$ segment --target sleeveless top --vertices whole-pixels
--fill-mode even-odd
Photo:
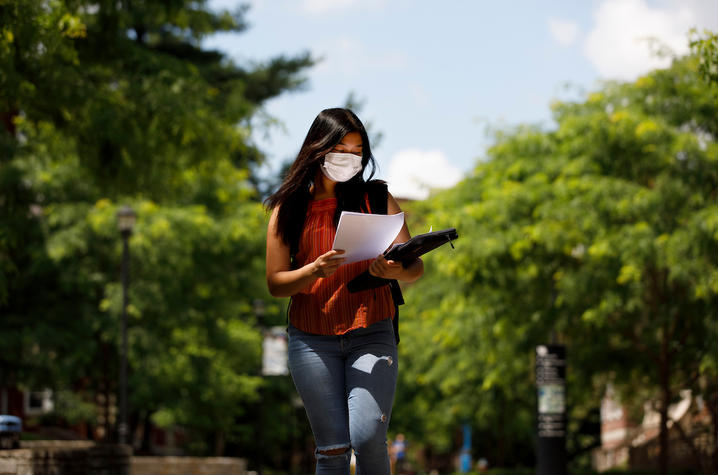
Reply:
[[[371,259],[340,266],[336,272],[328,277],[318,279],[292,297],[289,313],[290,322],[297,328],[307,333],[323,335],[341,335],[358,328],[367,327],[374,323],[394,316],[395,309],[389,286],[352,293],[347,290],[346,284],[354,277],[368,269]],[[336,232],[333,219],[337,204],[336,197],[310,202],[303,231],[300,238],[298,251],[295,257],[297,266],[301,267],[312,262],[331,249]]]

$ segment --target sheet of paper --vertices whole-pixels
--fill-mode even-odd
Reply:
[[[384,252],[392,243],[402,228],[404,221],[404,212],[392,215],[370,214],[343,211],[340,216],[334,243],[332,249],[342,249],[346,251],[341,257],[345,257],[348,263],[375,258]]]

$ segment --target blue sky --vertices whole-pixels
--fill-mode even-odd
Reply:
[[[308,81],[303,91],[285,94],[268,102],[263,113],[282,124],[268,127],[257,126],[252,137],[269,158],[264,174],[276,173],[281,162],[294,157],[312,121],[321,109],[343,105],[350,92],[364,104],[359,117],[384,137],[372,148],[380,168],[378,176],[389,181],[390,189],[397,197],[425,198],[430,189],[451,186],[482,159],[491,140],[485,131],[524,123],[551,125],[550,103],[554,100],[580,97],[581,91],[595,89],[601,79],[631,80],[653,68],[666,66],[666,61],[652,55],[646,37],[656,38],[678,54],[687,52],[687,31],[692,27],[718,30],[718,0],[590,0],[556,1],[522,0],[508,1],[462,0],[441,2],[421,0],[252,0],[246,18],[251,27],[240,34],[220,34],[205,39],[204,46],[221,50],[241,65],[263,61],[280,54],[293,55],[308,51],[320,62],[305,72]],[[213,9],[234,9],[239,2],[234,0],[209,0]]]

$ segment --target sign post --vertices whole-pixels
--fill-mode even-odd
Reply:
[[[288,338],[286,328],[282,326],[275,326],[265,330],[262,348],[262,376],[284,376],[289,374],[287,361],[288,349]]]
[[[566,457],[566,370],[565,345],[538,345],[536,349],[536,357],[535,372],[538,395],[537,414],[537,475],[563,475],[567,474]]]
[[[459,460],[460,464],[460,473],[468,473],[471,469],[471,444],[472,429],[470,424],[466,423],[463,426],[463,441],[462,448],[460,454]]]

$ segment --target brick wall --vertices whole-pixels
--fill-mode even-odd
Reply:
[[[234,458],[212,457],[208,458],[188,457],[151,457],[132,457],[131,466],[131,475],[242,475],[246,474],[246,462],[242,459]]]
[[[97,444],[90,441],[22,441],[20,450],[0,450],[0,475],[83,475],[87,474],[107,475],[246,475],[246,463],[243,459],[216,457],[205,458],[191,457],[142,457],[132,456],[131,448],[126,445]]]
[[[131,452],[130,446],[108,445],[101,445],[83,441],[57,441],[39,442],[22,442],[21,449],[0,451],[0,475],[16,474],[21,475],[36,475],[45,474],[70,475],[91,473],[101,475],[129,475]]]

